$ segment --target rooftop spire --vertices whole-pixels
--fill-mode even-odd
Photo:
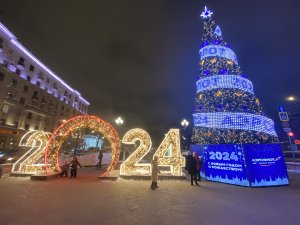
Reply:
[[[211,17],[213,13],[212,11],[208,10],[206,6],[205,6],[204,10],[201,14],[200,16],[204,19],[207,19]]]

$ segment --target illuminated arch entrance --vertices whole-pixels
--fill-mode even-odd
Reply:
[[[77,116],[70,119],[64,123],[54,131],[52,135],[49,139],[45,151],[45,164],[46,172],[54,172],[60,170],[59,165],[59,151],[62,145],[71,133],[76,130],[82,128],[86,127],[94,130],[97,132],[101,133],[106,137],[109,142],[111,146],[112,151],[111,162],[108,167],[107,172],[108,172],[115,168],[118,162],[120,154],[120,140],[117,132],[111,125],[100,118],[94,116],[84,115],[80,115],[82,116]]]

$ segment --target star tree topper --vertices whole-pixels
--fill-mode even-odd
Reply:
[[[212,16],[213,12],[207,9],[206,5],[204,9],[204,10],[201,14],[200,16],[204,19],[206,19]]]

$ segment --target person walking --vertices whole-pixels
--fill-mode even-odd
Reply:
[[[201,161],[197,153],[195,152],[193,152],[193,157],[195,158],[196,162],[196,166],[197,172],[196,176],[198,181],[201,181],[200,171],[201,169]]]
[[[79,165],[82,169],[82,166],[78,161],[76,156],[73,156],[73,160],[70,162],[71,168],[71,177],[69,178],[73,178],[72,177],[76,178],[77,174],[77,168]]]
[[[187,166],[188,172],[191,176],[191,184],[193,187],[193,181],[195,181],[195,184],[198,186],[199,185],[197,181],[197,162],[195,158],[190,154],[190,151],[189,154],[187,158]]]
[[[158,188],[157,182],[158,180],[158,175],[160,172],[159,168],[158,167],[158,157],[156,156],[154,156],[154,158],[151,163],[151,177],[152,181],[150,189],[155,190],[157,188]]]
[[[103,153],[101,149],[99,152],[99,153],[98,157],[99,161],[97,165],[97,167],[101,168],[102,167],[102,163]]]
[[[67,178],[68,177],[68,173],[69,163],[68,164],[67,159],[61,167],[61,170],[60,177],[63,177],[65,174]]]

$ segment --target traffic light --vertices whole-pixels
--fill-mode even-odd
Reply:
[[[291,132],[286,133],[289,135],[287,136],[293,137],[295,135],[293,134],[295,133]]]

